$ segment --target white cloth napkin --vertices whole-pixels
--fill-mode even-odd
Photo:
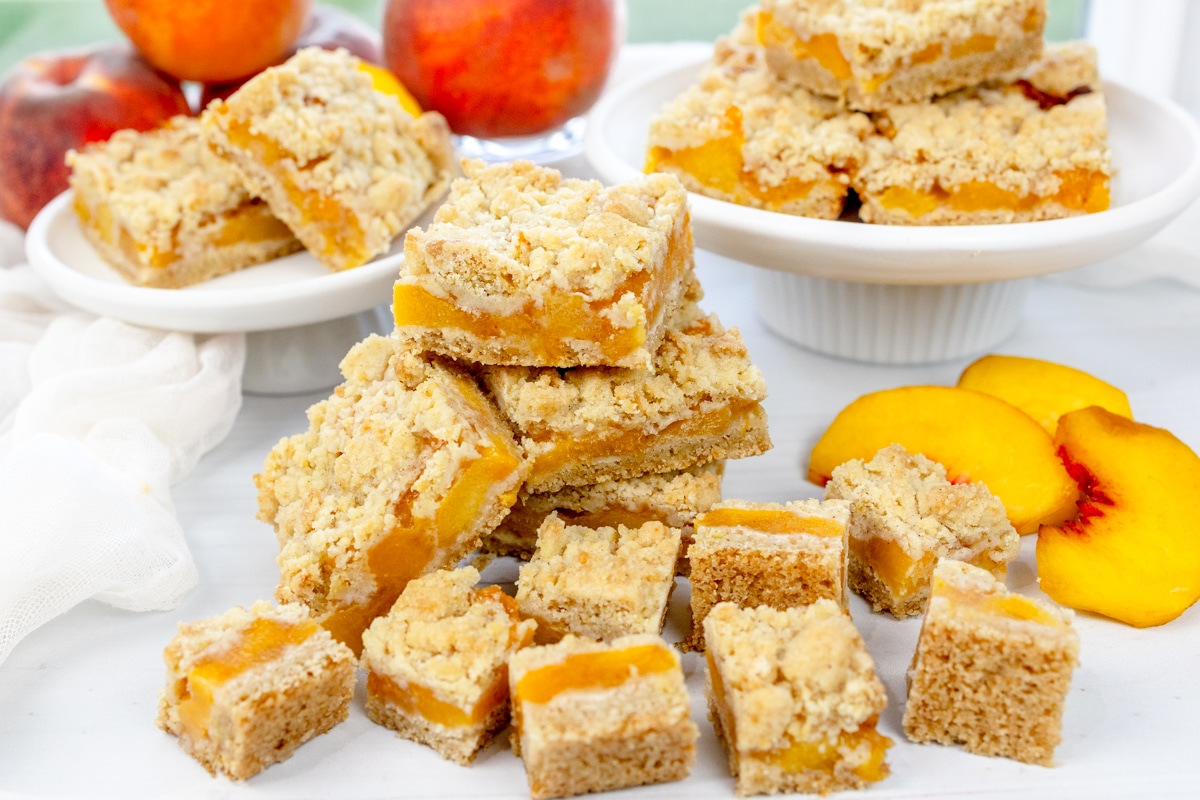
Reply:
[[[130,611],[171,608],[197,581],[196,569],[172,507],[169,486],[186,476],[201,456],[228,435],[240,406],[245,340],[241,333],[206,337],[144,329],[74,310],[57,300],[23,260],[22,236],[15,228],[0,221],[0,663],[30,631],[89,597]]]

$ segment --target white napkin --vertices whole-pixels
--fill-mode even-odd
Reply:
[[[23,261],[22,237],[16,229],[0,221],[0,663],[24,635],[89,597],[130,611],[171,608],[197,581],[196,569],[172,507],[169,486],[186,476],[200,456],[228,435],[240,406],[245,340],[241,333],[206,337],[144,329],[71,309],[57,300]]]

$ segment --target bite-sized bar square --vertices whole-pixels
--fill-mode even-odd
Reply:
[[[157,726],[178,738],[180,746],[212,774],[220,772],[235,780],[246,780],[271,765],[286,760],[304,743],[347,719],[355,681],[355,660],[352,652],[311,619],[305,606],[293,604],[276,607],[260,600],[248,610],[238,606],[215,618],[180,625],[178,633],[162,653],[167,667],[166,685],[159,697]]]
[[[665,106],[651,123],[647,146],[646,170],[667,172],[678,176],[688,190],[717,199],[778,212],[834,220],[842,213],[853,172],[865,157],[864,139],[874,130],[867,115],[842,109],[835,100],[816,95],[771,72],[760,48],[730,39],[719,39],[712,62],[694,85]]]
[[[513,745],[525,764],[531,800],[542,800],[685,779],[695,761],[698,729],[690,717],[690,706],[678,653],[657,635],[635,635],[602,644],[570,635],[557,644],[525,648],[512,656],[509,673],[515,731]]]
[[[608,188],[593,180],[563,179],[559,171],[523,161],[490,165],[469,160],[463,164],[467,177],[453,183],[450,196],[428,228],[411,230],[405,241],[405,262],[394,288],[393,305],[397,334],[425,349],[485,364],[566,367],[581,365],[649,367],[670,319],[681,304],[693,264],[692,232],[683,188],[673,176],[653,175]]]
[[[554,514],[545,519],[537,534],[537,547],[530,561],[521,567],[517,584],[516,600],[522,614],[538,621],[537,642],[550,643],[569,633],[606,641],[634,633],[661,633],[681,545],[681,532],[657,522],[647,522],[635,528],[623,526],[594,528],[566,524]]]
[[[913,741],[963,745],[969,752],[1049,766],[1061,737],[1063,709],[1074,667],[1078,664],[1079,638],[1072,626],[1073,613],[1049,603],[1011,593],[986,571],[957,561],[941,560],[935,569],[931,596],[908,677],[908,698],[903,719],[904,732]]]
[[[367,672],[367,714],[372,721],[396,730],[400,736],[429,746],[442,757],[467,766],[509,721],[508,662],[513,653],[532,642],[536,623],[521,620],[515,602],[495,586],[476,588],[480,575],[472,566],[452,571],[440,570],[410,581],[389,612],[374,621],[363,635],[362,665]]]
[[[748,610],[727,602],[716,605],[705,619],[707,672],[706,689],[710,719],[727,754],[737,796],[799,792],[822,793],[862,788],[886,777],[890,772],[884,758],[893,741],[876,730],[878,716],[887,703],[884,687],[875,674],[874,664],[847,612],[832,600],[822,599],[807,607],[779,610],[764,606]]]
[[[106,262],[134,285],[161,288],[177,288],[194,284],[299,250],[302,246],[285,224],[275,217],[265,203],[251,195],[243,186],[238,170],[229,162],[209,149],[202,139],[200,123],[193,117],[177,116],[159,129],[143,132],[120,130],[109,139],[68,153],[75,208],[84,235]]]
[[[760,371],[752,364],[737,328],[725,330],[715,315],[705,316],[691,303],[666,332],[649,370],[584,367],[566,370],[520,367],[487,367],[482,372],[484,383],[515,430],[532,464],[525,490],[532,493],[554,492],[566,486],[592,484],[684,469],[713,461],[757,455],[771,448],[765,412],[761,405],[767,390]]]
[[[923,613],[928,599],[931,575],[939,558],[951,558],[972,563],[1003,579],[1008,564],[1019,554],[1020,538],[1007,518],[1003,503],[982,484],[950,484],[944,467],[920,454],[910,454],[898,444],[880,450],[870,461],[852,460],[835,468],[824,496],[850,501],[851,513],[849,539],[849,587],[869,602],[876,611],[886,611],[899,618]]]
[[[694,540],[689,551],[692,628],[682,647],[692,650],[704,650],[704,619],[718,602],[732,602],[741,607],[753,608],[762,605],[780,609],[807,605],[824,598],[847,608],[847,536],[850,520],[850,505],[847,501],[809,499],[779,504],[729,500],[719,503],[695,520]]]
[[[227,101],[211,104],[202,116],[208,140],[236,164],[249,191],[264,199],[314,256],[333,271],[354,268],[387,251],[395,237],[406,230],[446,189],[458,169],[448,127],[442,115],[429,111],[414,119],[394,96],[374,89],[371,76],[362,68],[362,62],[343,50],[331,51],[313,47],[302,50],[280,66],[267,69],[244,84]]]
[[[890,224],[952,225],[1026,222],[1074,216],[1106,210],[1110,203],[1111,155],[1107,142],[1106,106],[1093,47],[1079,42],[1048,45],[1044,55],[1015,80],[990,83],[931,100],[893,107],[875,115],[881,134],[868,140],[867,157],[853,182],[862,202],[860,216],[867,222]]]
[[[456,366],[413,351],[396,339],[372,335],[352,348],[340,365],[346,380],[330,398],[309,408],[309,430],[280,441],[268,455],[262,473],[254,478],[259,490],[259,519],[274,526],[279,540],[281,579],[275,595],[282,602],[303,602],[334,635],[359,653],[362,633],[374,618],[388,611],[409,580],[432,570],[451,567],[479,544],[481,536],[495,527],[514,503],[527,466],[509,428],[469,374]]]
[[[1044,0],[840,0],[762,0],[756,28],[772,68],[812,92],[838,98],[852,108],[878,112],[896,104],[922,100],[991,79],[1028,64],[1041,53],[1046,12]]]

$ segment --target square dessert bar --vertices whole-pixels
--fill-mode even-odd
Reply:
[[[309,618],[307,608],[294,604],[275,607],[260,600],[248,610],[237,606],[219,617],[180,625],[178,634],[163,651],[167,669],[166,684],[159,697],[157,726],[177,737],[181,747],[214,775],[219,771],[236,780],[246,780],[271,765],[286,760],[306,741],[330,730],[348,717],[355,681],[355,660],[351,651]]]
[[[911,741],[962,745],[970,752],[1048,766],[1061,737],[1063,706],[1078,658],[1079,638],[1072,626],[1073,613],[1044,602],[1010,593],[986,571],[960,562],[942,559],[934,571],[932,593],[908,677],[908,699],[903,718],[903,729]]]
[[[478,545],[482,535],[495,527],[513,504],[526,471],[526,463],[505,422],[469,375],[457,367],[409,350],[399,340],[372,335],[352,348],[340,365],[346,380],[330,398],[309,408],[309,430],[280,441],[267,457],[263,472],[254,478],[259,491],[259,519],[274,526],[281,546],[278,600],[303,602],[335,636],[359,652],[362,632],[374,618],[388,611],[409,580],[432,570],[451,567]]]
[[[821,793],[862,788],[889,775],[885,757],[892,740],[876,731],[877,717],[887,704],[886,691],[876,675],[873,662],[847,612],[832,600],[822,599],[805,608],[775,609],[765,606],[749,609],[725,601],[715,606],[705,619],[705,636],[708,643],[706,681],[709,716],[728,757],[737,796],[798,792]]]
[[[855,110],[878,111],[898,103],[920,100],[985,81],[1026,65],[1041,53],[1046,0],[878,0],[869,3],[852,0],[761,0],[757,30],[772,68],[810,91],[838,98]]]
[[[779,504],[729,500],[717,504],[694,521],[694,540],[689,551],[692,627],[682,646],[690,650],[704,650],[704,619],[719,602],[732,602],[741,607],[767,606],[780,609],[808,605],[824,597],[847,608],[847,535],[850,519],[850,505],[847,501],[809,499]]]
[[[695,84],[665,106],[651,124],[648,137],[646,171],[662,171],[677,175],[687,189],[717,199],[778,212],[827,219],[839,218],[849,190],[850,174],[865,157],[864,140],[874,130],[867,115],[842,109],[835,100],[815,95],[770,71],[759,48],[720,38],[716,45],[713,61]]]
[[[302,50],[282,65],[268,69],[248,81],[224,102],[211,104],[202,117],[209,141],[236,164],[250,192],[263,198],[317,259],[334,271],[355,267],[386,251],[394,240],[443,193],[458,170],[448,128],[442,115],[430,111],[414,119],[394,96],[376,90],[361,61],[342,50],[328,51],[315,47]]]
[[[557,644],[525,648],[512,656],[509,666],[510,691],[513,705],[514,749],[523,759],[532,800],[570,796],[684,779],[695,762],[698,729],[690,717],[690,706],[678,653],[659,636],[643,634],[601,643],[569,635]]]
[[[661,633],[681,545],[681,532],[657,522],[647,522],[634,529],[625,526],[593,528],[567,524],[553,514],[544,521],[538,533],[536,549],[531,560],[520,568],[515,599],[522,614],[538,621],[537,642],[551,643],[570,633],[605,641],[631,634]]]
[[[426,229],[413,229],[405,238],[405,262],[394,288],[393,307],[397,333],[424,349],[485,364],[567,367],[579,365],[648,367],[669,321],[681,303],[693,262],[693,244],[685,191],[675,178],[658,174],[608,188],[596,181],[565,179],[555,170],[524,161],[490,165],[466,160],[466,178],[454,182],[449,198]]]
[[[524,367],[487,367],[482,370],[483,381],[516,431],[532,465],[525,489],[532,493],[553,492],[570,485],[587,485],[682,469],[722,459],[754,456],[770,448],[766,416],[760,402],[767,394],[761,372],[752,364],[737,328],[725,330],[715,315],[703,316],[691,303],[665,334],[653,362],[653,370],[582,367],[565,370]]]
[[[202,139],[200,123],[193,117],[177,116],[159,129],[146,132],[119,130],[111,138],[68,153],[75,208],[84,235],[106,262],[135,285],[160,288],[180,288],[299,250],[302,244],[262,201],[248,194],[235,167],[209,149]]]
[[[898,618],[922,614],[928,599],[931,575],[939,558],[952,558],[977,565],[999,578],[1005,577],[1007,564],[1019,554],[1020,538],[1008,520],[1003,503],[981,484],[950,484],[943,466],[919,454],[909,454],[898,444],[880,450],[869,462],[854,459],[834,469],[824,496],[851,501],[851,516],[849,538],[849,587],[870,602],[875,611],[886,611]]]
[[[1107,145],[1105,100],[1096,68],[1094,48],[1082,43],[1047,44],[1046,53],[1015,81],[989,83],[932,100],[894,107],[875,117],[882,134],[869,139],[866,158],[853,182],[863,204],[859,215],[867,222],[891,224],[984,224],[1021,222],[1074,216],[1106,210],[1110,202],[1111,154]]]
[[[487,553],[529,560],[536,547],[539,528],[552,513],[568,524],[592,528],[624,526],[636,528],[649,521],[656,521],[682,532],[683,546],[677,566],[677,574],[686,574],[686,550],[692,539],[692,520],[721,500],[721,483],[724,461],[718,461],[688,470],[649,475],[585,486],[569,486],[554,492],[521,495],[509,514],[493,532],[484,537],[482,548]]]
[[[410,581],[387,615],[377,618],[363,635],[362,665],[367,671],[367,715],[374,722],[396,730],[400,736],[427,745],[445,758],[467,766],[509,721],[508,660],[513,653],[532,642],[536,622],[521,620],[515,602],[495,586],[476,588],[480,575],[473,567],[451,571],[440,570]]]

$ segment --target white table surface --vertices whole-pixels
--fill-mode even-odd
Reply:
[[[301,748],[293,758],[242,784],[210,776],[154,724],[157,694],[165,679],[161,653],[180,621],[208,617],[271,595],[278,577],[275,539],[269,527],[255,520],[256,494],[251,478],[276,440],[306,427],[305,409],[327,393],[288,397],[247,397],[233,432],[173,492],[177,511],[197,561],[201,584],[173,611],[135,614],[88,602],[30,634],[0,668],[0,794],[45,797],[330,797],[525,797],[528,793],[522,767],[504,743],[494,743],[471,768],[459,767],[367,720],[361,682],[348,721]],[[905,679],[920,624],[873,614],[855,597],[851,609],[889,693],[879,729],[897,741],[888,758],[893,775],[862,796],[884,798],[942,797],[1033,798],[1200,797],[1200,608],[1164,626],[1142,631],[1086,614],[1076,618],[1083,648],[1066,706],[1063,740],[1051,769],[966,754],[957,748],[907,743],[900,729]],[[1164,426],[1200,411],[1200,291],[1164,278],[1115,289],[1088,288],[1052,279],[1036,279],[1019,330],[995,351],[1039,357],[1082,368],[1130,392],[1136,417]],[[728,465],[725,497],[774,502],[819,495],[804,478],[808,451],[836,412],[862,393],[916,382],[952,384],[969,359],[929,366],[887,367],[838,361],[799,349],[766,331],[753,313],[752,268],[699,251],[698,272],[708,294],[704,305],[741,330],[752,356],[767,378],[772,452]],[[732,782],[703,708],[701,660],[692,653],[683,658],[701,737],[697,765],[685,782],[627,790],[616,797],[732,797]],[[1009,568],[1010,589],[1037,595],[1032,537],[1026,537],[1020,559]],[[687,593],[683,583],[674,598],[666,635],[676,639],[682,631]],[[499,581],[516,576],[513,563],[500,561],[487,574]],[[574,160],[565,171],[584,174],[588,167]],[[1184,440],[1197,449],[1195,422]]]

